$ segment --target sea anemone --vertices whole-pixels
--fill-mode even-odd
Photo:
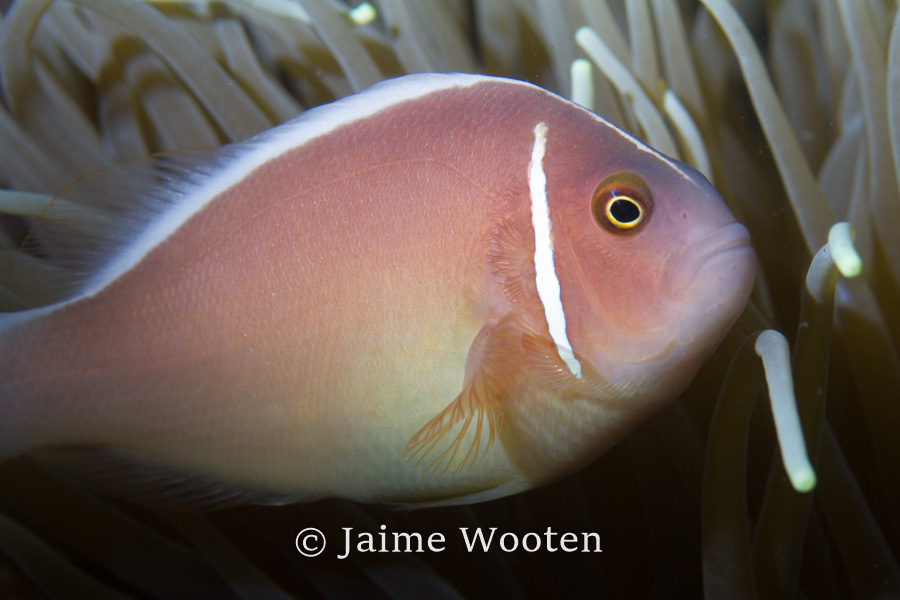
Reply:
[[[337,501],[274,508],[246,507],[205,514],[160,511],[96,495],[30,457],[0,464],[0,580],[0,596],[21,596],[36,588],[46,597],[545,597],[549,596],[785,598],[900,597],[900,435],[900,193],[900,12],[887,0],[749,2],[650,0],[472,0],[378,1],[350,7],[335,0],[19,0],[5,3],[0,30],[0,212],[0,310],[16,310],[41,300],[5,284],[4,271],[33,221],[63,185],[109,164],[160,151],[215,146],[247,137],[299,112],[404,73],[428,71],[480,72],[524,79],[575,99],[665,153],[690,163],[708,176],[751,233],[761,266],[756,288],[743,316],[682,397],[587,469],[546,488],[477,506],[401,512]],[[337,540],[347,526],[377,534],[380,524],[392,531],[455,534],[460,527],[492,527],[521,534],[546,530],[600,533],[603,553],[473,551],[448,544],[444,552],[360,554],[350,560],[301,557],[294,545],[299,530],[315,526]],[[773,398],[796,396],[803,433],[773,426],[790,404],[754,402],[769,391]],[[35,268],[52,272],[38,254],[31,256]],[[802,463],[804,445],[815,474]]]

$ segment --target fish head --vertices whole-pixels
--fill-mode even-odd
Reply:
[[[640,387],[661,389],[669,399],[681,391],[720,342],[744,308],[755,281],[756,261],[747,229],[738,222],[714,187],[695,169],[659,154],[595,117],[593,124],[583,123],[570,133],[569,142],[554,138],[548,127],[546,157],[547,195],[552,214],[552,240],[569,343],[578,359],[609,383],[641,393]]]

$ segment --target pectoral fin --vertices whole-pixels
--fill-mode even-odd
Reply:
[[[424,465],[427,471],[444,474],[453,467],[454,474],[472,466],[480,457],[484,457],[493,444],[498,433],[523,360],[522,329],[514,316],[506,316],[498,322],[486,323],[474,340],[467,357],[465,378],[462,390],[454,400],[412,437],[406,446],[405,453],[407,460],[415,466]],[[474,422],[474,434],[466,435]]]

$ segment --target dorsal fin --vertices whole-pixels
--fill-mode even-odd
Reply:
[[[88,294],[101,288],[124,269],[123,264],[138,258],[160,241],[191,213],[185,199],[196,192],[218,171],[228,164],[241,149],[241,144],[212,151],[183,151],[133,160],[90,174],[68,186],[56,195],[37,218],[19,251],[4,261],[7,288],[33,307],[50,304]]]

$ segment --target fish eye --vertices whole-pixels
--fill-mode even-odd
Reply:
[[[592,211],[595,221],[603,228],[616,233],[630,233],[636,231],[646,222],[650,215],[652,207],[652,199],[649,189],[644,181],[636,175],[629,173],[618,173],[605,178],[596,188],[592,197]]]

